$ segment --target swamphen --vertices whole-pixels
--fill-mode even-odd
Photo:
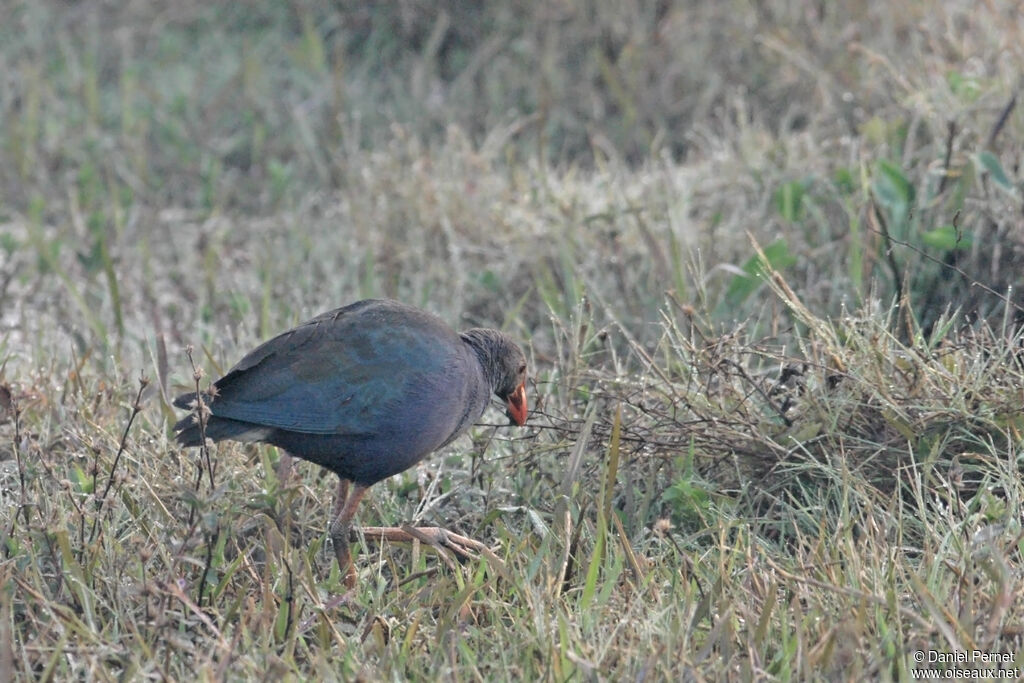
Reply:
[[[509,419],[520,426],[527,421],[525,356],[519,346],[500,331],[476,328],[458,334],[433,314],[390,300],[364,300],[316,317],[258,346],[202,395],[205,434],[209,439],[272,443],[292,455],[318,464],[337,474],[340,480],[329,532],[340,568],[350,588],[356,581],[349,551],[349,531],[353,516],[368,487],[417,463],[430,453],[451,442],[482,416],[492,392],[505,402]],[[175,425],[178,443],[189,447],[202,443],[195,392],[176,397],[174,405],[194,411]],[[404,532],[391,528],[389,538],[401,537]]]

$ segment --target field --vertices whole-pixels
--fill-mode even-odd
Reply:
[[[1024,196],[1023,9],[1012,0],[535,2],[176,3],[8,0],[0,4],[0,493],[0,674],[26,680],[913,680],[923,673],[1019,678],[1024,664],[1024,483]],[[335,478],[306,462],[280,480],[274,447],[221,442],[203,452],[174,444],[172,397],[215,379],[261,340],[319,313],[365,297],[391,297],[434,311],[454,327],[497,326],[524,343],[530,366],[528,425],[511,428],[496,406],[466,435],[414,468],[374,486],[358,513],[359,525],[439,524],[485,542],[492,550],[463,562],[425,545],[356,542],[357,589],[346,591],[325,533]]]

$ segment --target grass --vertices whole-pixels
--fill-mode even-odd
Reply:
[[[1022,364],[1020,109],[1021,22],[1013,3],[906,3],[658,3],[582,9],[531,3],[485,3],[458,9],[383,3],[333,11],[308,3],[219,6],[178,2],[173,14],[146,5],[9,3],[0,9],[0,70],[10,82],[0,101],[0,528],[0,670],[24,679],[627,679],[912,679],[916,653],[1007,653],[1017,669],[1022,642]],[[487,324],[508,330],[529,348],[531,419],[526,429],[505,428],[496,413],[426,463],[373,487],[357,518],[364,526],[410,522],[446,526],[487,542],[494,552],[460,565],[425,547],[358,543],[359,589],[347,596],[325,536],[332,478],[301,462],[297,479],[278,481],[274,448],[221,443],[205,454],[181,450],[171,440],[172,396],[215,378],[261,339],[322,311],[367,296],[391,296],[433,310],[458,328]],[[980,661],[929,663],[930,669],[985,668]]]

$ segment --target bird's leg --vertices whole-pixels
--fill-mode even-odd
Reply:
[[[332,511],[331,518],[332,523],[340,514],[348,497],[348,493],[350,488],[350,481],[339,477],[339,482]]]
[[[350,588],[355,587],[356,573],[351,560],[349,545],[349,532],[351,523],[359,504],[366,492],[368,487],[358,484],[352,485],[348,479],[340,478],[329,533],[340,569],[345,575],[345,584]]]
[[[293,456],[282,449],[275,473],[279,483],[282,485],[289,483],[293,470]]]

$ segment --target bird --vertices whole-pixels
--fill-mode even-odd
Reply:
[[[264,442],[281,448],[286,454],[314,463],[336,474],[339,479],[328,531],[346,587],[356,586],[356,572],[350,556],[349,536],[358,505],[371,485],[409,468],[451,442],[481,418],[493,393],[504,403],[510,424],[524,426],[527,420],[527,362],[521,347],[503,332],[480,327],[457,333],[435,314],[389,299],[368,299],[325,312],[257,346],[205,391],[181,394],[172,403],[191,412],[175,424],[176,440],[183,447],[200,446],[205,436],[213,441]],[[386,538],[412,538],[399,528],[383,529]],[[444,533],[444,529],[429,528],[420,530]]]

